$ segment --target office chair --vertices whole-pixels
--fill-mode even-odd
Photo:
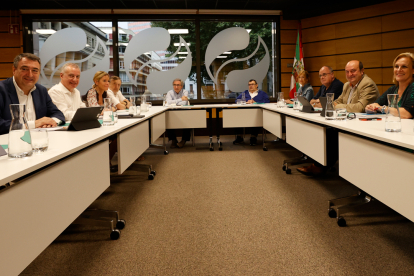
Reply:
[[[342,214],[356,210],[362,206],[375,201],[373,197],[363,191],[359,190],[357,194],[341,198],[333,199],[328,201],[329,206],[328,209],[328,214],[330,218],[336,218],[338,226],[342,227],[346,227],[346,221]]]
[[[91,209],[87,209],[71,224],[81,224],[97,226],[109,227],[110,231],[110,236],[111,240],[118,240],[121,234],[121,230],[125,228],[126,221],[119,218],[119,211],[96,209]]]

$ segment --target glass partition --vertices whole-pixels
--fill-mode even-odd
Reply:
[[[248,89],[248,80],[255,79],[259,85],[259,89],[267,93],[270,97],[274,97],[273,64],[273,59],[272,26],[272,22],[232,22],[200,21],[200,38],[201,64],[206,65],[201,67],[201,78],[202,82],[201,91],[202,99],[213,99],[236,98],[239,93]]]
[[[39,83],[49,88],[60,81],[60,68],[67,62],[77,63],[81,69],[81,79],[78,88],[82,95],[93,85],[92,76],[100,70],[119,76],[122,82],[120,90],[126,96],[146,96],[151,100],[161,100],[163,95],[173,88],[171,83],[177,78],[184,80],[184,89],[188,91],[190,99],[203,100],[234,99],[243,91],[248,89],[248,81],[253,78],[258,82],[259,88],[267,93],[270,97],[274,97],[275,85],[275,35],[275,21],[224,21],[199,19],[171,20],[114,20],[110,21],[99,21],[93,22],[81,21],[65,22],[57,20],[32,20],[33,52],[42,59],[42,68]],[[117,33],[118,37],[114,38],[112,33]]]
[[[120,64],[119,68],[120,76],[123,81],[122,87],[128,87],[127,89],[132,94],[140,96],[144,95],[148,97],[152,100],[162,100],[162,96],[173,88],[172,83],[174,79],[179,78],[184,81],[184,89],[188,91],[190,98],[196,99],[197,95],[195,43],[195,25],[194,21],[137,21],[133,22],[119,22],[119,47],[125,47],[125,51],[119,52],[119,56]]]
[[[60,82],[60,70],[65,63],[77,63],[81,69],[81,77],[80,82],[77,88],[83,95],[92,87],[94,74],[98,71],[108,71],[110,66],[109,58],[112,53],[107,45],[112,32],[110,27],[105,31],[95,25],[97,23],[85,22],[53,22],[32,22],[33,48],[33,53],[37,55],[41,58],[41,74],[38,82],[49,89],[54,85]],[[111,26],[111,22],[101,22],[104,24]]]

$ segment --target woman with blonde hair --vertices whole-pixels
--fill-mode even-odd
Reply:
[[[111,105],[114,110],[117,108],[120,109],[125,109],[125,107],[117,101],[113,94],[107,92],[109,87],[109,74],[103,71],[99,71],[95,73],[93,80],[94,83],[92,87],[86,94],[86,100],[89,107],[96,106],[104,106],[104,98],[111,98]]]
[[[394,60],[393,65],[394,70],[393,79],[394,86],[392,86],[378,98],[376,102],[366,106],[365,110],[369,113],[377,112],[382,113],[386,113],[388,109],[388,103],[387,94],[398,94],[398,104],[400,115],[402,119],[409,119],[413,118],[414,112],[414,84],[413,86],[414,78],[414,54],[409,52],[399,54]],[[397,116],[398,111],[394,108],[391,108],[390,113]]]

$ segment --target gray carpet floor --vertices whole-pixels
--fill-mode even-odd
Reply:
[[[109,230],[101,227],[71,225],[25,269],[22,275],[263,275],[414,275],[414,224],[378,201],[358,212],[345,214],[348,227],[341,228],[327,214],[328,200],[355,193],[357,189],[334,172],[318,178],[306,177],[293,170],[290,176],[281,170],[283,159],[301,155],[298,151],[283,142],[268,144],[269,151],[264,152],[261,146],[232,145],[233,136],[224,136],[223,152],[194,148],[187,144],[184,149],[172,149],[166,157],[160,149],[149,149],[145,154],[146,160],[136,163],[153,164],[157,174],[154,180],[147,180],[145,172],[127,170],[122,176],[112,175],[111,186],[93,203],[92,207],[119,210],[122,218],[126,220],[126,227],[117,241],[109,240]],[[208,137],[197,137],[197,147],[206,145]]]

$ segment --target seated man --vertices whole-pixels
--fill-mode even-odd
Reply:
[[[110,79],[109,89],[107,91],[108,94],[112,94],[115,101],[114,103],[118,110],[128,109],[130,106],[130,102],[125,98],[120,90],[120,88],[122,84],[120,77],[116,76],[111,76]]]
[[[346,77],[348,82],[344,84],[342,93],[338,99],[334,101],[335,108],[346,108],[348,112],[364,112],[366,106],[374,102],[379,96],[379,92],[377,87],[373,80],[364,74],[364,70],[362,62],[355,60],[353,60],[348,62],[345,68]],[[325,173],[327,169],[335,164],[338,159],[338,134],[337,129],[327,128],[326,136],[327,146],[331,149],[326,152],[328,153],[327,160],[327,167],[317,163],[311,165],[299,168],[296,169],[303,174],[316,176]]]
[[[335,109],[342,108],[346,108],[347,112],[365,112],[365,107],[369,104],[374,103],[379,96],[379,92],[377,87],[374,81],[365,74],[362,62],[355,60],[353,60],[348,62],[345,68],[346,77],[348,82],[344,84],[342,93],[337,100],[334,101]]]
[[[82,101],[80,96],[80,92],[75,88],[78,86],[80,78],[80,69],[77,64],[71,63],[67,63],[62,67],[60,75],[61,81],[60,83],[53,86],[48,92],[53,102],[59,109],[64,115],[66,121],[71,121],[76,112],[78,108],[85,107],[87,106]]]
[[[8,133],[12,117],[10,113],[9,104],[26,104],[26,117],[28,121],[29,128],[37,128],[54,127],[61,123],[65,123],[65,118],[63,114],[55,105],[52,101],[48,93],[46,88],[39,84],[36,84],[39,78],[40,72],[40,60],[36,55],[28,53],[23,53],[15,57],[13,65],[13,77],[0,82],[0,135]]]
[[[320,97],[326,97],[326,93],[334,93],[334,97],[335,101],[341,94],[343,89],[343,84],[340,80],[336,79],[333,70],[330,66],[323,66],[319,71],[319,77],[322,85],[317,93],[310,102],[314,107],[322,107],[319,100]]]
[[[244,93],[247,104],[260,103],[269,103],[270,101],[268,96],[265,91],[259,90],[258,89],[258,85],[256,81],[257,80],[251,79],[248,83],[249,90],[246,90],[237,97],[236,101],[237,103],[237,99],[241,99]],[[254,127],[250,128],[247,128],[251,131],[250,145],[254,147],[257,143],[257,136],[258,134],[261,129],[261,127]],[[234,145],[244,142],[242,135],[242,129],[239,128],[235,130],[237,135],[236,140],[232,141]]]
[[[186,105],[188,102],[188,91],[183,89],[183,81],[178,78],[173,81],[173,90],[168,90],[166,98],[168,105]],[[170,148],[177,148],[175,147],[181,148],[185,145],[186,141],[189,141],[191,134],[190,129],[183,129],[182,140],[178,143],[176,136],[176,130],[172,129],[168,129],[167,134],[170,142],[172,141]]]

